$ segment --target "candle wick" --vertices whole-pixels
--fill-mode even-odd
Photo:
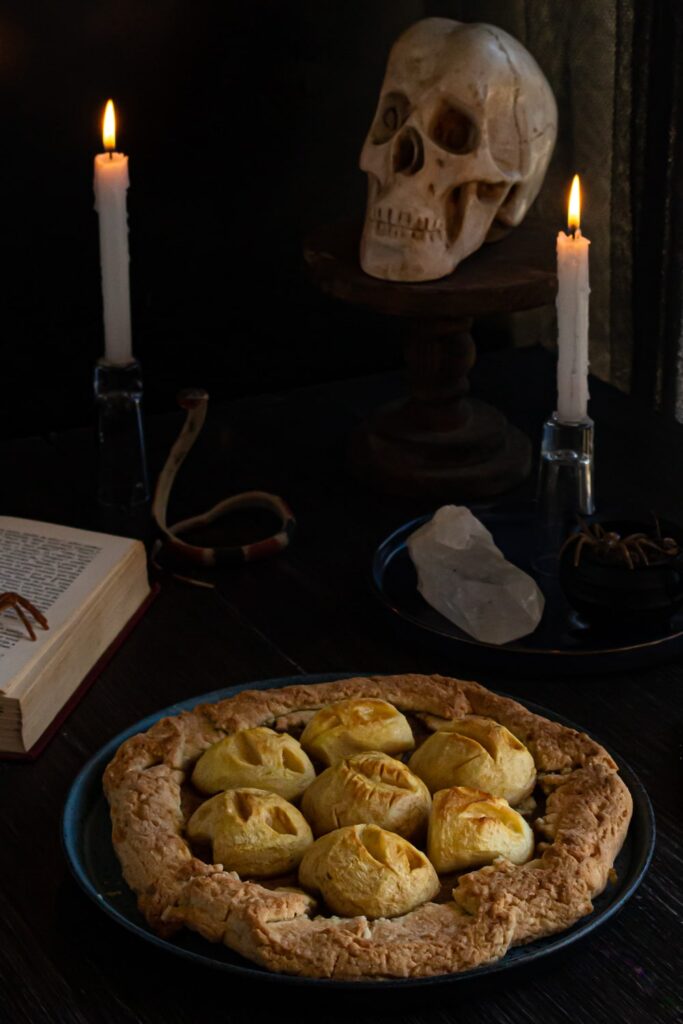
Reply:
[[[112,160],[113,160],[113,153],[111,149],[108,151],[109,155],[109,159]]]

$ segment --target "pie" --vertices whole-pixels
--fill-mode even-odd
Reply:
[[[126,878],[150,927],[166,938],[185,926],[272,971],[321,978],[350,979],[426,977],[466,970],[497,960],[513,947],[562,931],[593,910],[592,899],[606,888],[633,813],[631,796],[608,752],[586,735],[538,715],[476,683],[438,676],[396,675],[251,691],[165,719],[123,743],[105,770],[104,787],[111,809],[113,844]],[[445,775],[436,747],[442,743],[450,769]],[[297,795],[310,777],[311,796]]]

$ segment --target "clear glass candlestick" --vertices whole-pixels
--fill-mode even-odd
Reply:
[[[140,364],[134,360],[124,365],[115,365],[100,359],[96,365],[94,376],[94,389],[97,408],[99,461],[98,498],[101,505],[125,513],[133,512],[149,500],[149,490],[142,416],[143,383]]]
[[[555,412],[543,427],[537,495],[537,551],[533,566],[540,572],[555,574],[558,566],[560,548],[579,516],[591,516],[594,512],[593,446],[594,440],[594,423],[589,417],[578,423],[562,423]]]

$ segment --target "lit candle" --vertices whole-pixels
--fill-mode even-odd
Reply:
[[[110,99],[106,106],[103,123],[103,141],[106,152],[95,156],[94,175],[95,208],[99,216],[99,228],[105,347],[105,361],[111,364],[122,365],[132,362],[127,206],[126,195],[129,183],[128,170],[128,156],[115,152],[116,136],[114,103]]]
[[[570,192],[568,222],[570,233],[559,232],[557,239],[557,265],[558,281],[557,306],[558,328],[558,361],[557,376],[558,394],[557,417],[562,423],[579,423],[587,420],[588,384],[588,338],[589,282],[589,240],[582,236],[580,228],[580,193],[579,176],[575,175]]]

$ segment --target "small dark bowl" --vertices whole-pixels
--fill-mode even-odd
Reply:
[[[607,626],[628,623],[646,625],[666,622],[683,604],[683,555],[655,564],[630,568],[626,565],[604,565],[597,561],[588,545],[583,546],[578,566],[574,565],[576,545],[571,545],[561,554],[559,569],[559,580],[567,601],[589,622]],[[639,532],[651,534],[653,530],[652,522],[621,520],[599,521],[605,530],[617,532],[623,537]],[[664,521],[660,521],[662,536],[673,537],[683,549],[683,527]]]

